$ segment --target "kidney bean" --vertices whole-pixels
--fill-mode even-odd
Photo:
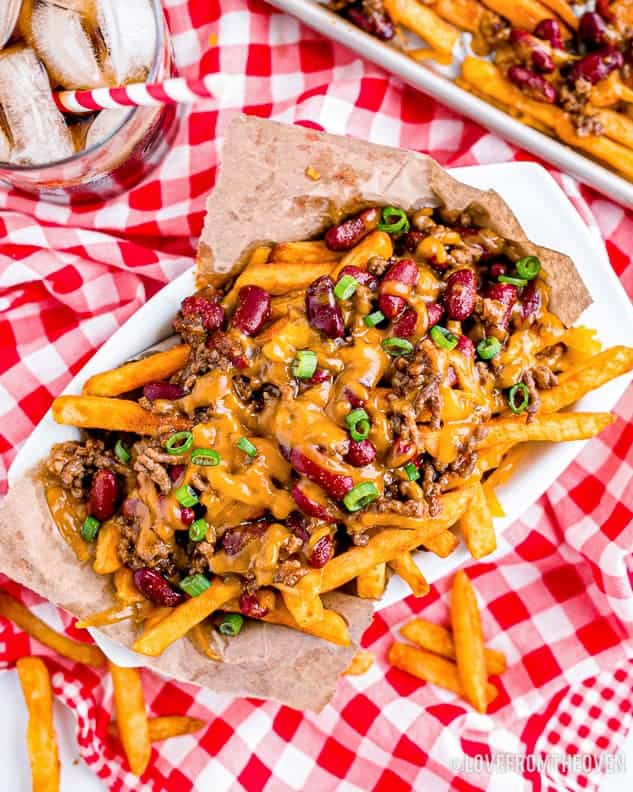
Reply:
[[[409,461],[415,455],[416,448],[413,444],[399,437],[398,437],[392,447],[392,456],[400,460],[398,464],[404,464],[404,462]]]
[[[452,273],[447,280],[446,289],[444,295],[444,302],[449,319],[463,321],[471,315],[474,309],[476,297],[476,277],[474,272],[469,269],[461,269]]]
[[[185,465],[173,465],[169,467],[168,472],[171,481],[174,483],[181,477],[185,470]]]
[[[387,318],[394,319],[404,310],[406,303],[403,293],[409,294],[418,281],[419,273],[416,263],[411,259],[402,259],[392,264],[386,272],[380,287],[379,306]],[[404,288],[399,290],[397,295],[389,293],[392,288],[388,285],[393,282],[403,284]]]
[[[427,303],[426,305],[428,322],[428,326],[429,328],[439,323],[444,313],[444,307],[438,303]]]
[[[415,253],[418,245],[422,240],[426,238],[427,234],[421,231],[415,230],[411,230],[399,237],[398,241],[404,251],[411,253]]]
[[[506,329],[509,322],[513,307],[518,298],[518,293],[516,288],[513,284],[500,283],[496,283],[491,285],[490,289],[488,290],[487,297],[500,302],[504,305],[505,310],[499,325],[502,329]]]
[[[545,49],[534,49],[531,55],[531,62],[534,69],[541,73],[552,73],[555,69],[555,64],[550,54]]]
[[[322,568],[329,561],[333,554],[333,544],[331,536],[326,535],[317,541],[308,560],[309,565],[315,568]]]
[[[507,266],[504,262],[495,260],[489,264],[489,274],[491,278],[495,280],[501,275],[507,274]]]
[[[593,85],[605,78],[613,71],[622,67],[624,60],[622,53],[618,50],[612,47],[605,47],[586,56],[576,63],[569,73],[570,80],[575,83],[579,79],[585,80]]]
[[[535,36],[549,42],[554,49],[564,50],[565,46],[563,40],[561,27],[559,21],[553,18],[541,20],[534,30]]]
[[[366,32],[382,40],[389,40],[393,38],[395,31],[393,24],[386,14],[378,9],[373,9],[370,11],[366,11],[361,4],[348,7],[346,13],[349,20],[354,24]]]
[[[181,304],[181,310],[184,316],[199,316],[204,326],[207,331],[213,331],[219,329],[223,324],[225,320],[225,311],[218,303],[199,296],[194,295],[184,299]]]
[[[188,507],[181,507],[180,512],[180,518],[182,523],[187,526],[190,526],[193,522],[195,518],[195,513],[193,509]]]
[[[347,274],[353,277],[362,285],[373,291],[377,289],[378,285],[378,279],[371,273],[351,265],[347,265],[340,271],[339,278]]]
[[[186,600],[185,593],[175,590],[163,576],[151,568],[142,568],[135,571],[133,577],[135,586],[144,597],[156,605],[168,607],[175,607]]]
[[[522,318],[525,320],[529,320],[537,314],[541,306],[541,293],[536,287],[534,282],[530,280],[523,290],[521,300],[521,306]]]
[[[398,317],[406,307],[407,304],[405,299],[401,297],[385,294],[379,295],[378,305],[383,314],[389,319],[394,319]]]
[[[239,604],[240,612],[245,616],[253,618],[263,618],[268,614],[269,610],[259,602],[259,601],[255,593],[242,593],[239,599]]]
[[[518,87],[530,98],[554,104],[558,98],[558,93],[555,87],[539,74],[532,70],[518,65],[512,65],[508,71],[508,79]]]
[[[331,374],[325,369],[317,368],[313,375],[308,381],[311,384],[320,384],[329,380]]]
[[[222,537],[222,547],[228,555],[235,555],[242,551],[247,544],[260,536],[268,529],[270,523],[266,520],[259,520],[246,523],[227,529]]]
[[[401,315],[394,324],[393,329],[393,334],[398,337],[403,338],[409,338],[413,336],[417,322],[417,312],[410,308],[407,308]]]
[[[603,18],[596,12],[587,11],[581,16],[578,31],[578,36],[586,45],[593,48],[607,44],[607,26]]]
[[[399,282],[411,287],[417,284],[419,277],[419,271],[415,262],[411,259],[401,259],[392,264],[386,272],[383,279],[383,283],[390,281],[394,281]]]
[[[364,237],[371,231],[375,229],[379,221],[380,215],[380,209],[376,208],[371,208],[362,211],[358,214],[346,220],[342,223],[328,230],[325,236],[325,244],[330,250],[339,251],[345,251],[351,249]]]
[[[292,531],[293,535],[300,539],[304,543],[308,541],[310,536],[307,526],[306,517],[298,511],[293,511],[287,516],[285,523],[287,528]]]
[[[474,358],[475,354],[475,347],[473,342],[469,337],[464,335],[459,335],[458,342],[456,348],[458,350],[467,357]]]
[[[232,325],[247,335],[252,336],[258,333],[270,316],[271,308],[271,299],[269,294],[259,286],[247,285],[239,290],[237,300],[237,305],[231,321]]]
[[[350,441],[348,450],[344,460],[354,467],[363,467],[373,462],[376,456],[376,449],[372,442],[367,439],[360,441]]]
[[[333,473],[325,469],[297,449],[293,449],[291,453],[291,464],[298,473],[305,476],[321,486],[332,497],[337,500],[342,499],[353,487],[353,481],[351,477],[346,475]]]
[[[308,320],[311,326],[323,333],[330,338],[337,338],[343,336],[345,330],[342,313],[334,295],[334,284],[330,276],[322,276],[310,284],[306,291],[306,309]]]
[[[365,401],[357,396],[350,388],[346,388],[344,392],[345,397],[349,402],[352,408],[361,408],[365,406]]]
[[[102,522],[109,519],[115,512],[121,493],[119,482],[116,475],[112,471],[104,469],[100,469],[95,474],[92,479],[88,503],[88,514]]]
[[[296,484],[292,490],[292,495],[300,510],[308,516],[323,520],[330,523],[335,521],[335,519],[326,506],[313,499]]]
[[[526,62],[530,59],[533,68],[540,72],[547,73],[551,73],[555,68],[554,63],[548,51],[542,44],[540,40],[525,30],[515,28],[511,32],[509,39],[522,60]]]
[[[179,385],[167,382],[160,381],[146,384],[143,388],[143,396],[151,401],[159,399],[174,400],[182,398],[185,394],[185,390]]]

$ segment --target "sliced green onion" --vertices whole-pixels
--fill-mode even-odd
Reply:
[[[363,482],[353,487],[343,498],[343,503],[349,512],[355,512],[361,509],[379,497],[379,492],[376,486],[371,482]]]
[[[308,379],[312,377],[316,370],[317,366],[317,357],[316,353],[310,350],[302,350],[297,352],[292,364],[291,370],[294,377],[301,379]]]
[[[165,448],[170,455],[179,455],[189,450],[192,446],[194,441],[192,432],[187,431],[180,431],[170,436],[165,444]]]
[[[418,469],[413,462],[409,462],[404,466],[404,470],[406,474],[409,481],[415,481],[420,478],[420,473]]]
[[[205,539],[209,528],[208,523],[203,519],[197,519],[192,522],[189,528],[189,538],[194,542],[199,542]]]
[[[87,516],[80,530],[80,534],[83,539],[88,542],[94,542],[101,525],[101,522],[92,516]]]
[[[453,334],[449,330],[438,325],[434,325],[430,330],[429,333],[433,341],[437,347],[447,350],[452,350],[458,345],[458,337]]]
[[[489,360],[497,356],[501,350],[501,345],[499,340],[493,336],[485,337],[477,344],[476,351],[480,358],[484,360]]]
[[[381,343],[382,346],[389,355],[396,357],[411,354],[414,350],[413,344],[406,339],[397,337],[390,337],[384,339]]]
[[[117,457],[123,464],[127,464],[130,460],[131,456],[127,447],[123,441],[120,438],[116,443],[114,451]]]
[[[541,269],[541,264],[539,259],[535,256],[526,256],[517,261],[515,265],[518,275],[523,279],[530,281],[537,277]]]
[[[196,492],[187,484],[176,489],[174,494],[178,503],[184,507],[191,507],[199,502]]]
[[[179,587],[191,597],[197,597],[209,588],[211,584],[210,581],[202,574],[198,573],[186,577],[179,582]]]
[[[346,300],[352,297],[356,290],[359,284],[357,280],[352,276],[348,274],[344,274],[337,283],[334,289],[334,294],[337,299],[342,300]]]
[[[249,456],[249,457],[254,458],[257,456],[257,450],[254,444],[249,441],[246,437],[241,437],[237,443],[237,447]]]
[[[406,212],[399,208],[393,206],[383,207],[382,214],[382,220],[378,224],[378,229],[391,234],[403,232],[407,232],[410,227],[409,221]]]
[[[346,421],[352,440],[359,441],[366,439],[369,435],[371,426],[370,423],[369,416],[365,410],[361,408],[358,408],[351,411],[346,417]]]
[[[499,282],[513,285],[518,288],[522,288],[527,284],[527,280],[510,276],[505,275],[501,275],[497,278]]]
[[[195,448],[190,458],[192,463],[199,466],[216,466],[220,463],[221,459],[220,453],[212,449]]]
[[[374,327],[381,323],[386,318],[382,311],[378,310],[366,315],[363,319],[364,324],[368,327]]]
[[[529,404],[530,397],[528,387],[523,383],[517,383],[510,388],[508,395],[508,404],[511,410],[516,414],[520,414],[525,411]],[[521,401],[517,403],[517,394],[521,393]]]
[[[244,623],[244,617],[238,613],[231,613],[229,614],[225,614],[218,626],[219,632],[225,635],[232,636],[236,636],[240,631]]]

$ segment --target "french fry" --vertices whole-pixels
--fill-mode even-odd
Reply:
[[[375,599],[380,599],[384,591],[386,583],[386,564],[382,563],[377,565],[358,576],[356,582],[357,595],[362,598]]]
[[[145,632],[151,629],[170,614],[173,610],[173,607],[161,606],[155,606],[150,612],[146,619],[143,622],[143,631]]]
[[[470,505],[460,519],[459,526],[469,551],[474,559],[479,559],[493,552],[496,548],[496,538],[494,530],[493,521],[482,485],[478,482],[474,487],[474,494]]]
[[[118,570],[122,565],[118,553],[118,545],[120,540],[121,534],[118,524],[115,521],[111,520],[105,522],[101,527],[97,538],[95,559],[93,565],[94,571],[98,574],[109,574]]]
[[[539,0],[543,5],[550,9],[573,30],[577,30],[579,23],[579,19],[574,13],[569,4],[564,0]]]
[[[633,120],[622,113],[607,109],[603,109],[597,113],[598,118],[602,124],[604,129],[604,135],[632,150],[633,148]]]
[[[482,628],[475,593],[464,570],[458,570],[453,581],[450,611],[458,674],[467,698],[476,710],[483,713],[487,706],[487,675]]]
[[[414,0],[385,0],[385,9],[394,23],[401,24],[414,32],[433,49],[445,53],[451,53],[459,38],[459,33],[454,27],[443,20],[428,7]]]
[[[536,0],[482,0],[483,4],[511,22],[513,26],[525,29],[531,32],[541,21],[551,18],[552,14],[550,9]]]
[[[420,648],[397,642],[390,647],[388,654],[388,662],[397,668],[425,681],[451,691],[464,698],[466,697],[456,664],[445,658]],[[497,688],[490,683],[486,683],[485,690],[487,704],[491,703],[498,694]]]
[[[221,660],[221,656],[213,649],[211,641],[202,623],[196,625],[189,631],[188,636],[198,651],[200,652],[210,659],[217,662]],[[237,611],[240,610],[238,605]],[[222,607],[225,609],[226,605]]]
[[[28,722],[26,736],[27,750],[31,767],[33,792],[58,792],[60,784],[60,765],[53,716],[53,699],[50,677],[47,667],[41,659],[36,657],[22,657],[15,663],[28,712]]]
[[[158,352],[136,361],[125,364],[115,369],[97,374],[87,380],[83,387],[83,394],[105,397],[111,397],[132,391],[148,383],[169,378],[184,366],[190,353],[190,346],[181,344],[164,351]]]
[[[459,544],[459,540],[449,529],[441,533],[429,538],[424,544],[425,548],[441,558],[446,558],[456,549]]]
[[[265,289],[269,294],[277,296],[286,294],[293,291],[306,288],[315,280],[330,273],[337,262],[331,260],[311,262],[290,261],[249,265],[237,278],[231,290],[225,297],[222,302],[223,307],[229,311],[235,304],[239,290],[246,285],[255,285]]]
[[[415,597],[422,597],[429,593],[430,589],[428,582],[410,553],[406,552],[389,562],[389,566],[406,582]]]
[[[558,137],[567,144],[587,152],[597,159],[602,161],[626,176],[629,180],[633,180],[633,151],[627,147],[604,136],[582,136],[577,134],[570,119],[565,115],[557,117],[554,130]]]
[[[431,0],[429,6],[443,19],[461,29],[475,34],[479,33],[481,25],[486,12],[484,6],[477,0]]]
[[[551,389],[540,393],[540,411],[544,413],[551,413],[556,412],[574,403],[591,390],[595,389],[621,375],[633,370],[633,349],[625,346],[617,346],[600,353],[560,376],[558,384]]]
[[[76,641],[54,630],[36,616],[20,602],[4,592],[0,592],[0,614],[9,619],[35,639],[60,655],[76,662],[94,667],[103,667],[106,662],[106,658],[97,646],[83,643]]]
[[[366,651],[359,651],[354,656],[349,666],[343,673],[345,675],[350,675],[355,676],[362,675],[368,671],[374,663],[375,659],[374,655],[370,652]]]
[[[161,716],[147,719],[150,743],[164,740],[172,737],[181,736],[193,733],[200,730],[206,725],[204,721],[186,716]],[[117,721],[111,721],[107,727],[107,733],[111,738],[120,740],[120,733]]]
[[[356,245],[344,255],[332,273],[333,280],[336,280],[341,270],[348,266],[353,266],[361,269],[365,269],[368,262],[372,257],[377,256],[388,258],[393,254],[393,246],[391,238],[386,232],[380,231],[372,231]]]
[[[151,748],[148,723],[140,674],[138,669],[120,667],[109,661],[108,664],[113,683],[114,701],[120,739],[127,757],[131,772],[138,777],[142,776],[146,769],[150,758]]]
[[[173,609],[172,613],[138,638],[133,645],[133,649],[139,653],[151,656],[158,656],[172,643],[179,638],[183,637],[192,627],[201,622],[219,608],[227,601],[239,595],[241,591],[241,583],[236,579],[229,579],[225,581],[219,578],[215,578],[208,589],[198,596],[192,598]]]
[[[606,79],[599,81],[592,89],[590,97],[590,101],[593,106],[598,108],[607,107],[614,105],[621,101],[629,103],[633,103],[633,91],[621,81],[619,72],[616,70],[609,75]]]
[[[302,580],[297,585],[292,588],[284,588],[281,592],[284,603],[286,607],[296,622],[303,627],[306,627],[322,621],[324,617],[325,610],[319,594],[314,590],[310,591],[301,586]]]
[[[306,241],[279,243],[273,247],[270,259],[270,263],[279,262],[287,262],[322,263],[328,261],[335,262],[339,260],[343,254],[329,249],[324,241]]]
[[[402,636],[423,649],[451,660],[455,660],[455,648],[451,632],[445,628],[423,619],[416,618],[404,625],[400,630]],[[504,673],[507,667],[505,655],[499,651],[486,648],[485,653],[487,675],[499,675]]]
[[[141,435],[156,436],[170,429],[187,429],[188,423],[184,417],[173,415],[168,416],[155,414],[145,410],[137,402],[120,399],[95,396],[77,396],[68,395],[58,397],[52,404],[53,419],[58,423],[83,428],[101,429],[115,431],[129,432]]]

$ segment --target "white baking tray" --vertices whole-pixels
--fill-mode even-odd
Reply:
[[[501,135],[513,143],[533,153],[613,199],[633,208],[633,184],[585,156],[524,124],[456,85],[440,72],[449,73],[446,67],[436,66],[430,61],[420,64],[394,47],[371,36],[314,0],[268,0],[272,5],[298,18],[308,26],[346,46],[420,90]],[[455,63],[460,61],[459,52],[455,51]]]

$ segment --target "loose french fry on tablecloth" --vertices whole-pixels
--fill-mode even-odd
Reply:
[[[191,348],[185,344],[181,344],[164,351],[158,352],[141,359],[123,365],[115,369],[97,374],[87,380],[83,387],[83,395],[89,395],[107,397],[117,396],[131,391],[151,382],[168,379],[186,364]]]
[[[190,734],[200,730],[206,725],[204,721],[186,716],[161,716],[147,719],[149,738],[151,742],[161,741],[173,737]],[[117,721],[111,721],[107,727],[107,733],[112,738],[120,740],[120,733]]]
[[[121,535],[120,526],[113,520],[109,520],[102,524],[97,537],[95,559],[93,565],[94,571],[99,574],[108,574],[117,571],[122,565],[118,553],[118,546]]]
[[[140,674],[137,668],[123,668],[109,661],[109,668],[113,683],[114,701],[119,734],[132,773],[140,777],[145,771],[150,760],[151,748],[148,723]]]
[[[76,641],[52,629],[35,615],[20,602],[4,592],[0,592],[0,614],[13,622],[31,636],[60,655],[76,662],[95,667],[101,667],[105,665],[106,659],[100,649],[96,646]]]
[[[362,598],[375,599],[379,599],[384,592],[386,581],[386,563],[378,564],[357,577],[356,584],[357,595]]]
[[[344,671],[344,675],[357,676],[366,673],[373,664],[375,659],[373,653],[366,651],[359,651],[354,656],[348,668]]]
[[[458,673],[457,665],[452,661],[420,648],[397,642],[391,646],[388,655],[388,660],[391,665],[420,679],[451,691],[466,699],[465,690]],[[485,686],[486,704],[491,703],[498,694],[497,687],[487,682]]]
[[[469,551],[474,559],[479,559],[493,552],[496,548],[496,538],[494,530],[493,521],[484,491],[481,484],[477,482],[474,486],[474,494],[470,505],[460,519],[459,526]]]
[[[400,24],[414,32],[433,49],[445,53],[451,53],[460,37],[457,29],[443,20],[430,8],[415,0],[385,0],[385,9],[394,23]]]
[[[407,552],[390,561],[389,565],[395,573],[399,575],[407,584],[415,597],[421,597],[427,595],[430,589],[428,582],[412,556],[411,553]]]
[[[120,399],[95,396],[67,396],[59,396],[53,403],[52,408],[53,417],[57,423],[78,427],[135,433],[141,435],[156,436],[171,429],[184,429],[189,425],[185,419],[176,415],[158,415],[142,408],[137,402]]]
[[[487,673],[482,628],[475,593],[465,572],[461,570],[456,573],[453,581],[450,610],[454,645],[459,677],[468,700],[480,712],[485,712],[487,704]]]
[[[436,555],[442,558],[448,557],[459,545],[459,539],[449,530],[447,530],[430,538],[423,544],[425,548]]]
[[[445,628],[423,619],[416,618],[404,625],[400,630],[402,636],[423,649],[451,660],[455,660],[455,648],[451,632]],[[507,667],[505,655],[499,651],[487,648],[485,650],[486,670],[489,675],[499,675],[504,673]]]
[[[38,657],[23,657],[17,661],[16,666],[28,713],[26,741],[31,770],[33,792],[58,792],[60,784],[60,766],[55,729],[53,719],[53,700],[50,676],[45,663]]]

